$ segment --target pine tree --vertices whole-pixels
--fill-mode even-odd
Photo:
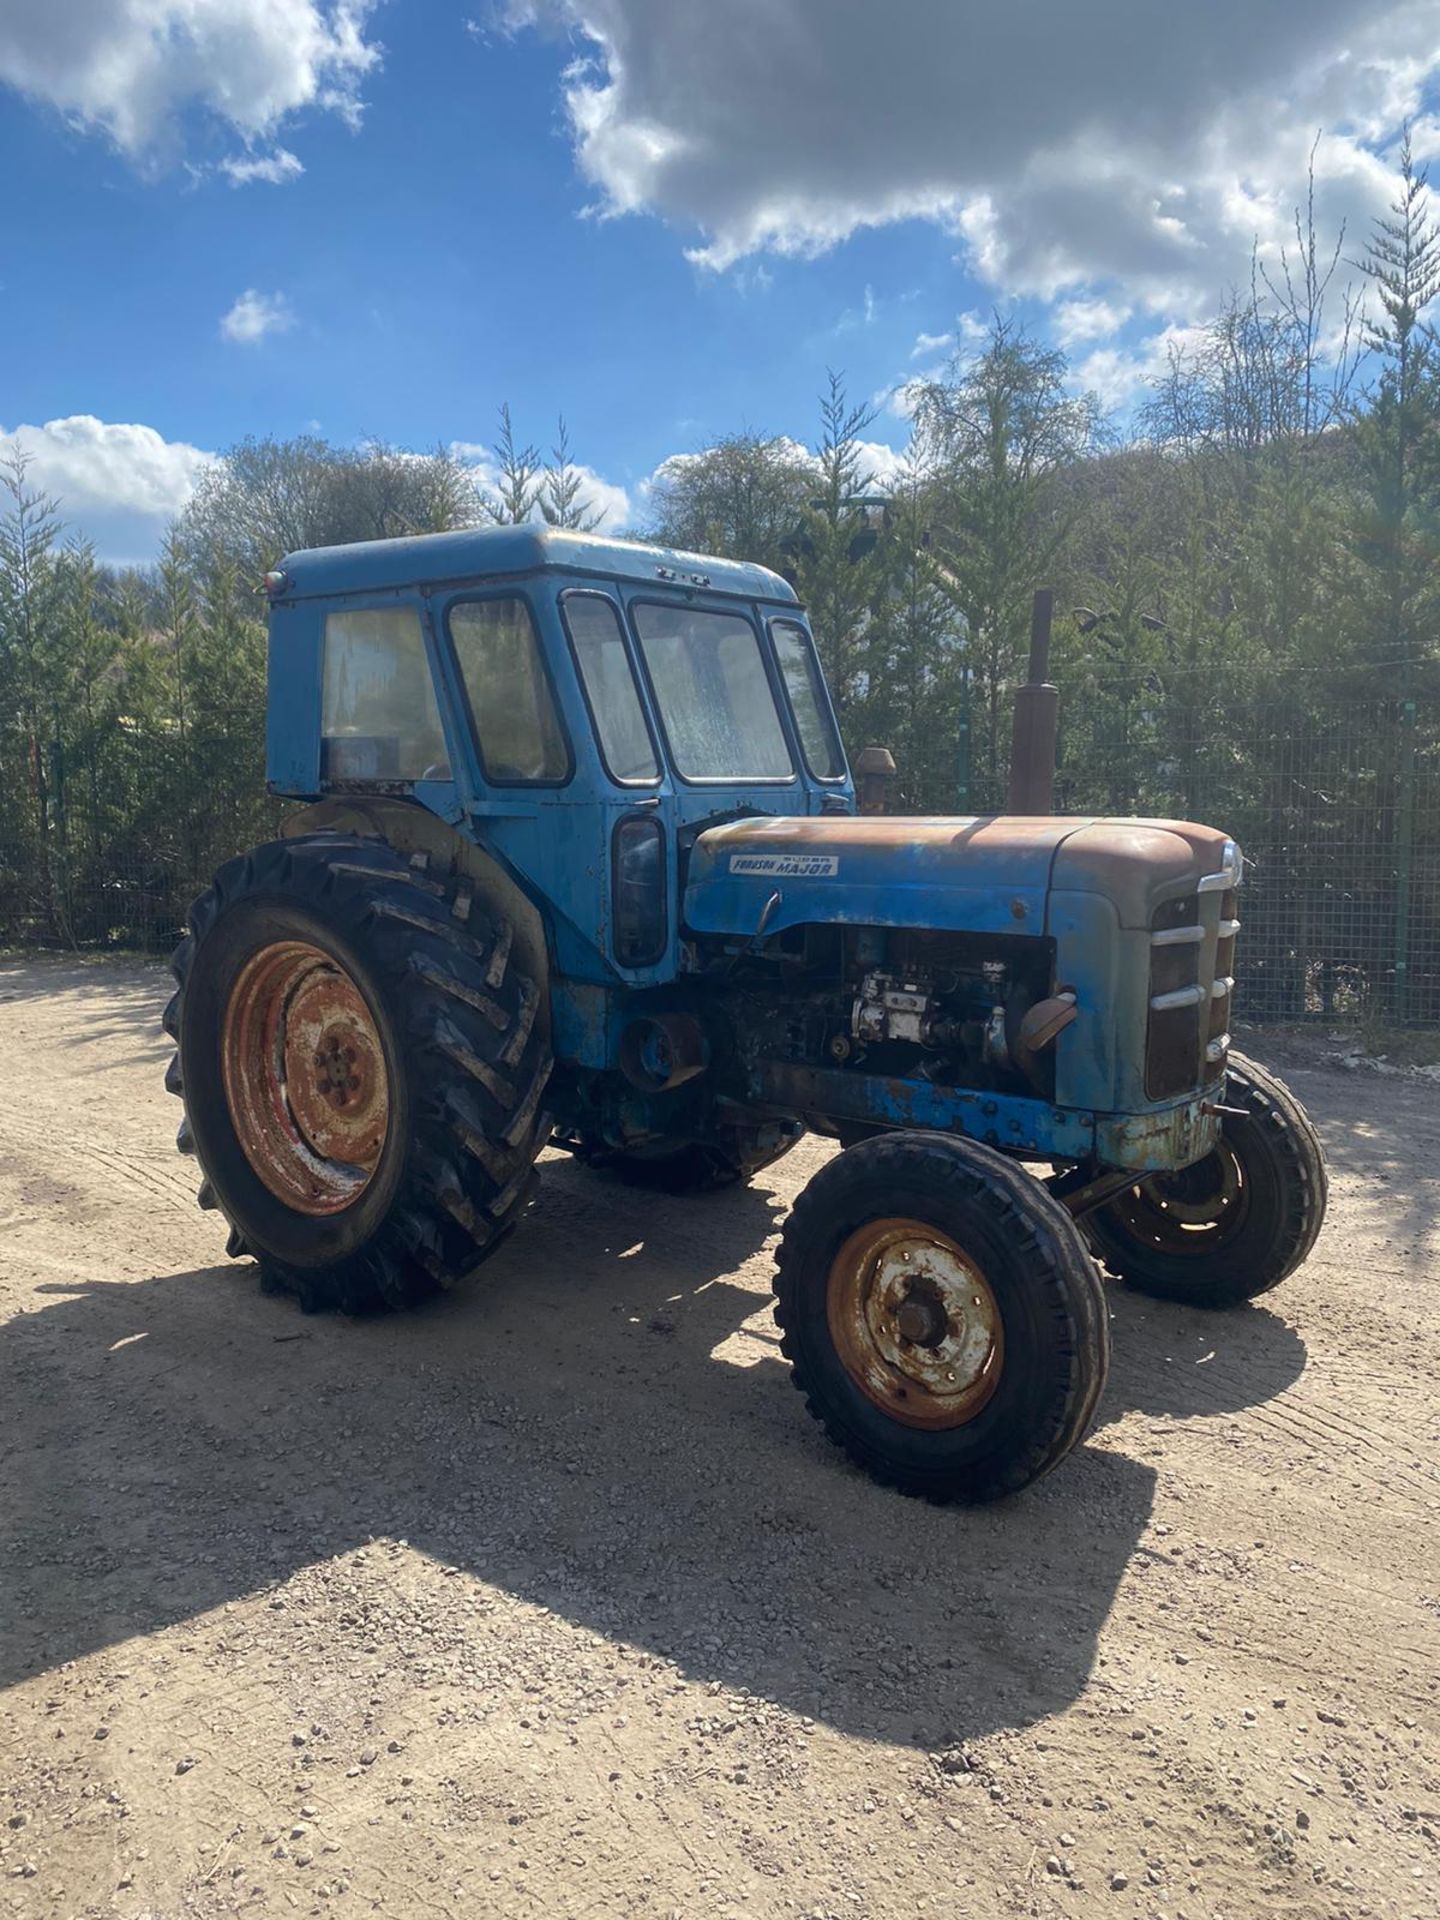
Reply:
[[[486,498],[485,509],[496,525],[522,525],[531,519],[540,501],[544,485],[543,470],[538,449],[532,444],[520,445],[515,437],[510,407],[507,402],[500,409],[500,433],[493,448],[498,470],[493,492]]]
[[[562,415],[557,423],[557,436],[549,464],[545,467],[539,502],[542,515],[547,525],[560,529],[592,532],[598,527],[603,515],[585,494],[585,477],[571,459],[567,425]]]
[[[862,726],[859,710],[874,687],[867,654],[882,577],[879,529],[870,523],[882,514],[882,503],[870,497],[874,478],[865,462],[859,438],[875,418],[873,407],[849,403],[842,374],[829,372],[827,389],[820,399],[820,437],[815,449],[811,500],[793,540],[797,592],[806,603],[839,718],[849,736]]]
[[[62,589],[57,548],[61,529],[56,500],[29,487],[27,456],[17,453],[0,462],[0,498],[9,501],[0,523],[0,711],[7,722],[13,716],[23,773],[20,789],[21,831],[34,850],[41,916],[51,934],[59,931],[60,908],[52,857],[54,834],[54,777],[61,707],[54,674],[63,654],[61,610]]]
[[[1369,503],[1360,528],[1359,556],[1369,580],[1376,615],[1371,657],[1409,663],[1416,657],[1422,603],[1433,595],[1437,406],[1436,339],[1423,314],[1440,289],[1440,228],[1431,212],[1426,175],[1415,168],[1408,129],[1400,153],[1400,192],[1387,218],[1378,218],[1361,265],[1380,308],[1366,318],[1365,341],[1381,368],[1369,405],[1355,418],[1355,437]]]
[[[1071,391],[1065,355],[1042,346],[1014,324],[997,317],[978,357],[953,362],[946,379],[926,384],[916,398],[917,445],[930,473],[934,506],[931,537],[967,646],[967,663],[977,698],[977,770],[986,804],[999,804],[1003,784],[1005,697],[1025,648],[1032,591],[1050,579],[1071,537],[1082,501],[1058,485],[1061,476],[1095,451],[1102,437],[1099,407],[1093,396]]]

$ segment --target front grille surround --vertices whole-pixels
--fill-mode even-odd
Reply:
[[[1150,921],[1149,1006],[1145,1055],[1146,1097],[1156,1101],[1178,1098],[1223,1077],[1228,1052],[1241,860],[1234,842],[1227,842],[1221,870],[1203,876],[1191,889],[1156,906]]]

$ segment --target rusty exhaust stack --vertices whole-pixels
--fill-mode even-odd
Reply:
[[[1028,680],[1017,692],[1014,713],[1008,800],[1008,811],[1015,815],[1048,815],[1053,812],[1059,690],[1047,680],[1054,592],[1046,587],[1034,594]]]
[[[862,749],[855,762],[854,769],[857,777],[858,799],[858,811],[863,814],[878,814],[887,811],[889,785],[896,772],[896,764],[890,751],[883,746],[871,745]]]

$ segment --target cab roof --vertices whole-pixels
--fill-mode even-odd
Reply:
[[[286,556],[279,567],[285,579],[271,595],[277,601],[319,597],[327,598],[385,589],[456,584],[550,571],[649,584],[701,588],[713,593],[796,604],[795,592],[781,576],[759,565],[693,554],[667,547],[539,526],[524,525],[475,529],[302,550]]]

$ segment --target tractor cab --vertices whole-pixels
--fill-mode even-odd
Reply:
[[[273,792],[304,799],[361,795],[409,798],[450,823],[470,823],[552,917],[559,970],[579,981],[644,985],[673,979],[680,963],[680,874],[686,852],[708,822],[732,817],[850,812],[854,794],[810,631],[788,583],[764,568],[570,533],[521,526],[297,553],[266,579],[271,604],[268,781]]]

